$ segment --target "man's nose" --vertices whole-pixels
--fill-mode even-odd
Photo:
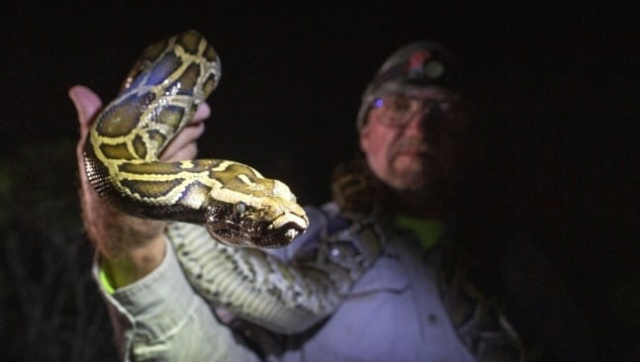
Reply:
[[[405,126],[405,133],[423,133],[424,129],[423,125],[425,116],[424,112],[417,112],[417,113],[413,115],[409,121]]]
[[[431,110],[429,109],[424,109],[419,112],[416,112],[411,118],[406,126],[405,132],[418,133],[422,133],[426,132],[429,127],[429,121]]]
[[[426,108],[422,111],[415,114],[406,125],[405,130],[405,134],[418,135],[425,138],[432,138],[437,137],[438,133],[437,120],[437,114],[435,114],[433,109]]]

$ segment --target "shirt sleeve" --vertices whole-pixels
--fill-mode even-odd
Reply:
[[[158,268],[137,282],[115,290],[110,294],[99,281],[99,261],[97,257],[94,263],[93,273],[98,283],[102,295],[106,302],[114,330],[116,344],[120,361],[258,361],[257,356],[245,346],[236,341],[229,328],[218,321],[209,307],[193,290],[187,281],[176,258],[175,252],[167,240],[167,253]]]

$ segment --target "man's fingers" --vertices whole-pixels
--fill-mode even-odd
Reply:
[[[165,159],[163,157],[163,161],[171,162],[194,159],[197,155],[198,151],[197,144],[195,141],[186,145],[185,145],[175,152],[169,158]]]
[[[201,103],[198,107],[198,108],[193,118],[193,122],[198,122],[202,121],[206,119],[210,116],[211,111],[209,105],[206,103]]]
[[[205,126],[203,122],[198,122],[187,125],[174,139],[172,139],[159,158],[163,161],[174,161],[190,159],[194,158],[197,154],[197,146],[196,142],[204,132]],[[183,151],[183,148],[187,147],[188,145],[190,148],[188,152]]]
[[[210,107],[205,103],[199,104],[199,106],[190,123],[181,130],[169,143],[160,156],[161,161],[175,161],[193,159],[197,154],[197,146],[196,142],[201,136],[205,129],[204,120],[210,116]],[[183,150],[184,147],[188,148]]]

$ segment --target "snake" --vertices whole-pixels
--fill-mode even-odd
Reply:
[[[85,151],[85,164],[88,180],[100,195],[131,215],[160,220],[182,221],[203,224],[217,240],[231,245],[262,247],[276,247],[286,245],[308,226],[308,219],[288,186],[281,181],[264,178],[256,169],[241,163],[226,160],[206,159],[171,162],[158,162],[158,157],[173,136],[188,124],[197,108],[217,86],[221,73],[219,57],[203,36],[196,31],[189,31],[149,46],[135,64],[126,78],[120,94],[103,109],[91,129]]]
[[[217,87],[221,74],[219,55],[199,31],[188,30],[148,46],[126,76],[119,94],[99,113],[91,127],[84,151],[85,172],[89,181],[100,197],[124,212],[134,216],[170,222],[166,232],[190,283],[212,308],[228,310],[234,315],[282,333],[300,332],[326,317],[338,306],[357,279],[375,260],[381,249],[382,235],[373,222],[357,219],[343,232],[320,232],[320,241],[293,262],[286,262],[270,254],[267,249],[286,246],[309,227],[309,219],[289,187],[281,181],[266,178],[254,168],[238,162],[216,159],[200,159],[171,162],[159,161],[160,154],[174,137],[190,122],[197,108]]]

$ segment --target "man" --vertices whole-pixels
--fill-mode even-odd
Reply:
[[[432,361],[547,360],[552,356],[540,328],[529,326],[536,316],[528,299],[542,296],[519,285],[532,273],[506,273],[508,281],[491,279],[517,264],[530,262],[511,249],[516,258],[505,264],[497,256],[501,243],[461,239],[470,235],[456,230],[458,199],[464,179],[479,154],[469,110],[454,84],[454,62],[448,51],[437,44],[417,41],[398,50],[383,64],[365,91],[357,120],[363,157],[337,172],[333,187],[336,201],[319,209],[308,208],[311,228],[289,247],[274,253],[280,259],[295,265],[309,247],[323,243],[323,237],[358,220],[362,215],[373,216],[384,233],[383,251],[372,266],[355,282],[333,314],[304,331],[290,335],[277,334],[248,322],[217,314],[193,291],[177,260],[188,270],[188,261],[174,249],[192,248],[201,253],[213,242],[195,225],[180,234],[163,233],[166,223],[130,218],[103,204],[87,183],[80,161],[84,221],[100,255],[96,272],[110,310],[122,359],[130,360],[222,360],[239,361],[260,359],[294,361]],[[192,124],[173,141],[162,156],[163,161],[194,158],[208,109],[206,105],[200,108]],[[81,161],[82,146],[90,121],[100,107],[100,99],[85,87],[75,87],[69,92],[78,112],[81,128],[78,157]],[[515,308],[506,299],[511,284],[526,291],[515,297],[520,302]],[[575,346],[567,346],[568,352],[554,358],[574,357]],[[565,321],[557,321],[559,331],[566,331]],[[492,251],[485,259],[479,249]],[[568,310],[563,299],[560,313]],[[543,304],[551,299],[543,295]]]

